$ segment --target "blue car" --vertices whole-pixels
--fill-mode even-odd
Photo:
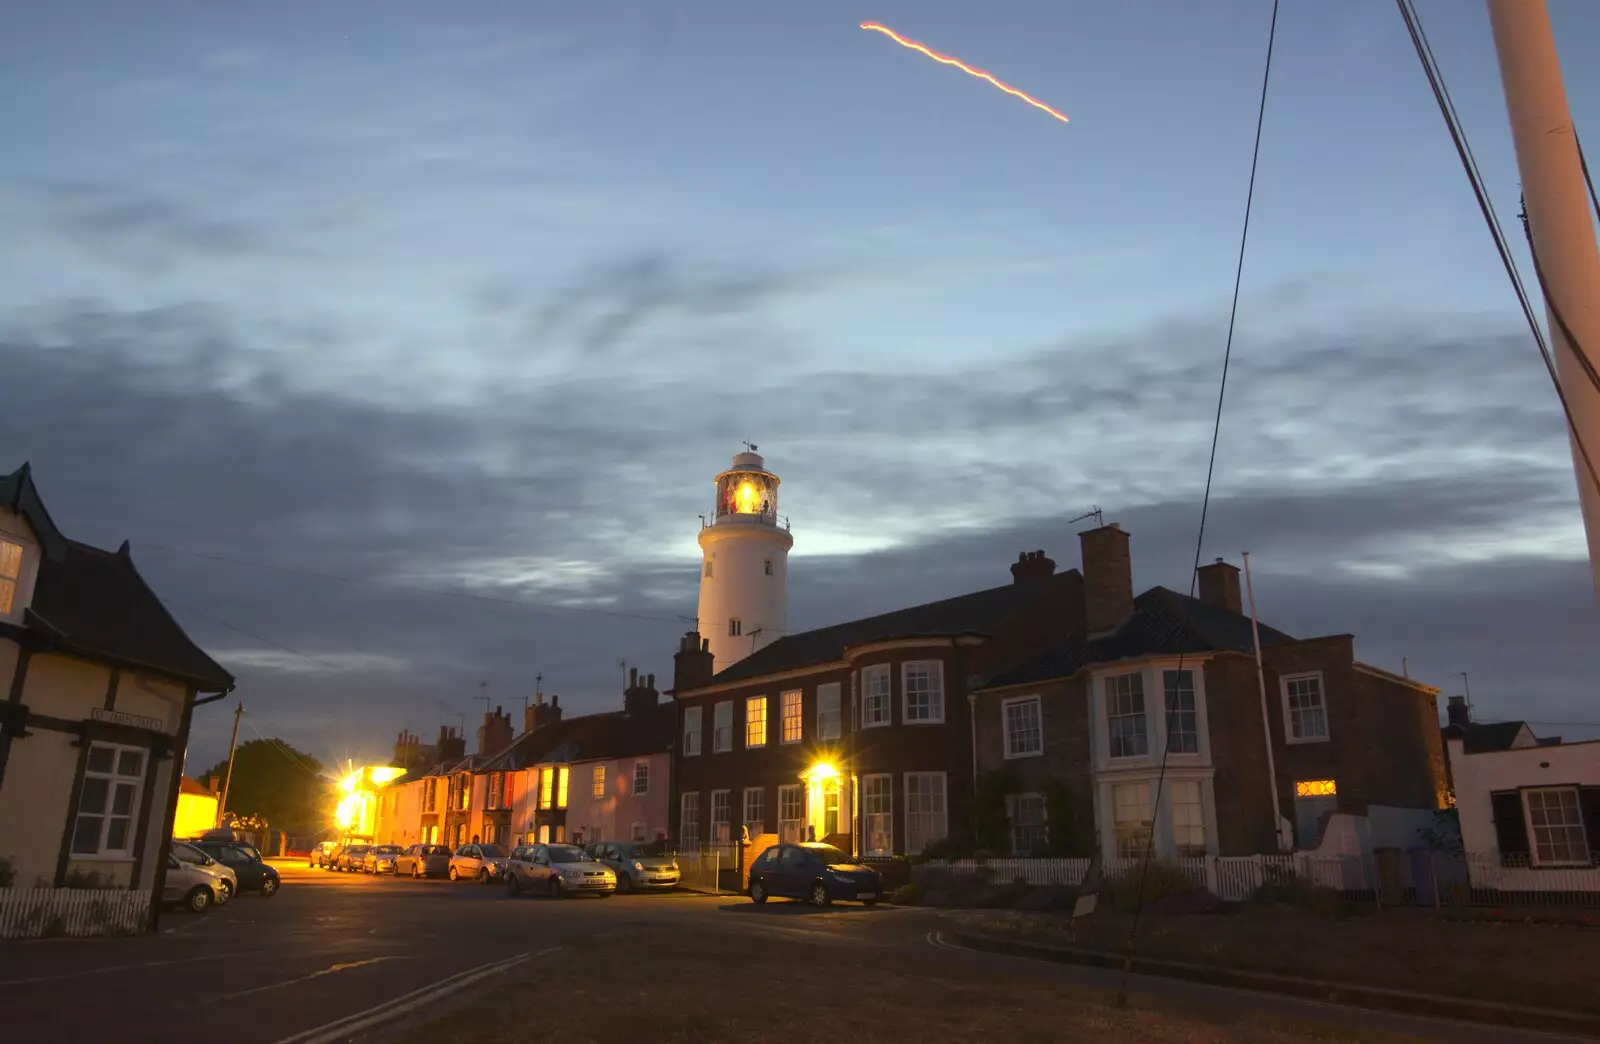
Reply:
[[[883,882],[877,871],[862,865],[850,855],[832,846],[820,843],[778,844],[769,848],[756,859],[750,870],[748,892],[754,903],[764,903],[770,895],[798,899],[823,907],[837,901],[858,901],[870,906],[883,897]]]

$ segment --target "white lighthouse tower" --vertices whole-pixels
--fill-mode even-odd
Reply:
[[[714,514],[704,519],[699,538],[703,561],[698,608],[698,630],[708,640],[715,671],[721,671],[787,632],[787,555],[794,542],[787,519],[777,514],[779,477],[765,468],[756,446],[746,443],[749,451],[733,456],[731,468],[716,476],[716,500]]]

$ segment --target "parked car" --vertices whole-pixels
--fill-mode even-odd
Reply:
[[[630,842],[600,842],[588,846],[589,853],[594,860],[604,865],[615,874],[617,890],[624,892],[674,889],[680,884],[680,872],[676,860],[669,854],[660,854],[660,843]]]
[[[452,853],[447,847],[433,844],[415,844],[404,850],[397,858],[395,870],[397,875],[408,874],[415,878],[442,876],[448,874]]]
[[[528,889],[555,898],[579,894],[595,894],[605,898],[611,896],[617,888],[617,876],[605,865],[594,860],[581,847],[565,844],[535,844],[520,846],[513,852],[506,868],[507,889],[513,898]]]
[[[308,868],[328,868],[335,852],[338,848],[337,842],[331,841],[324,841],[319,843],[310,851],[308,859]]]
[[[219,877],[200,865],[181,861],[176,855],[169,853],[162,897],[163,903],[180,905],[194,913],[203,913],[219,900]]]
[[[359,872],[363,867],[366,855],[372,846],[364,843],[342,845],[337,851],[333,859],[332,868],[339,871],[348,872]]]
[[[217,905],[224,905],[238,892],[238,880],[236,872],[230,867],[190,843],[174,840],[171,845],[172,854],[185,864],[195,866],[212,874],[218,878]]]
[[[370,849],[365,856],[362,869],[366,872],[375,874],[390,873],[397,873],[396,861],[402,850],[399,846],[391,845],[379,845]]]
[[[194,847],[216,859],[233,870],[237,876],[237,887],[242,891],[255,891],[265,898],[272,898],[280,888],[281,882],[278,870],[265,862],[258,850],[251,845],[240,842],[222,842],[201,840],[192,843]]]
[[[868,905],[874,905],[883,895],[883,882],[877,871],[862,865],[855,858],[832,846],[819,843],[774,845],[755,860],[750,869],[748,891],[754,903],[764,903],[770,895],[805,900],[820,907],[841,900],[860,901]]]
[[[501,879],[508,856],[507,850],[497,844],[470,844],[460,847],[449,860],[447,873],[451,881],[466,879],[484,883]]]

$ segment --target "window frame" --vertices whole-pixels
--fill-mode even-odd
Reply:
[[[15,548],[15,574],[0,573],[0,618],[12,618],[20,615],[24,578],[28,561],[29,545],[6,531],[0,531],[0,563],[5,562],[4,548]]]
[[[1168,806],[1168,825],[1173,856],[1179,858],[1189,858],[1208,855],[1211,831],[1206,815],[1205,785],[1203,781],[1196,779],[1177,779],[1168,781],[1166,787],[1166,799]],[[1179,792],[1178,787],[1193,787],[1195,800],[1192,804],[1198,815],[1198,824],[1179,824],[1176,811],[1180,804],[1176,799]],[[1198,844],[1180,841],[1179,829],[1199,829],[1200,839]],[[1191,803],[1183,802],[1184,807],[1191,807]]]
[[[557,770],[556,795],[555,809],[564,809],[568,808],[570,776],[569,766],[561,765]]]
[[[1036,791],[1007,794],[1005,798],[1008,827],[1008,843],[1013,857],[1023,858],[1036,857],[1041,849],[1047,849],[1049,844],[1049,824],[1048,803],[1044,794]],[[1018,824],[1017,809],[1025,802],[1038,802],[1039,818],[1037,823]],[[1036,829],[1040,831],[1039,843],[1024,850],[1018,844],[1019,825],[1024,829]]]
[[[796,688],[781,691],[779,696],[780,706],[780,746],[804,742],[804,708],[803,689]],[[790,735],[791,721],[794,726],[794,736]],[[793,714],[791,715],[791,696],[793,707]]]
[[[1331,726],[1325,677],[1321,670],[1279,674],[1280,703],[1284,740],[1287,745],[1297,745],[1331,742]],[[1296,738],[1293,731],[1293,711],[1290,704],[1289,683],[1316,678],[1322,725],[1322,735]]]
[[[902,722],[908,725],[932,725],[945,723],[946,701],[943,660],[938,659],[902,660],[900,674],[901,678]],[[937,713],[924,717],[912,717],[910,675],[914,669],[926,670],[935,687],[928,690],[927,696],[937,695]]]
[[[1042,709],[1042,693],[1004,698],[1000,702],[1001,730],[1003,761],[1042,756],[1044,751],[1044,733]],[[1013,751],[1012,746],[1009,713],[1011,707],[1029,704],[1034,704],[1037,726],[1037,749],[1025,751]]]
[[[1151,755],[1151,724],[1149,720],[1149,704],[1144,684],[1145,669],[1141,667],[1132,671],[1122,671],[1104,675],[1100,679],[1101,687],[1102,715],[1105,727],[1107,761],[1114,763],[1135,761],[1139,759],[1148,759]],[[1114,749],[1112,723],[1114,719],[1136,720],[1140,726],[1136,733],[1143,739],[1143,750],[1131,753],[1116,753]],[[1112,686],[1121,679],[1130,677],[1137,680],[1138,710],[1125,713],[1114,713],[1114,698],[1122,694],[1113,691]]]
[[[890,664],[884,663],[862,667],[859,672],[861,697],[861,728],[866,729],[892,726],[893,722],[893,672]],[[869,675],[874,678],[881,675],[884,680],[884,690],[881,696],[869,696],[867,688]],[[868,709],[872,702],[881,698],[882,720],[867,720]]]
[[[1118,858],[1140,858],[1147,852],[1154,856],[1160,854],[1156,842],[1156,832],[1158,813],[1151,791],[1151,780],[1141,778],[1132,780],[1111,782],[1110,787],[1111,821],[1112,845]],[[1136,851],[1124,852],[1121,824],[1125,821],[1118,818],[1117,793],[1124,788],[1143,788],[1144,794],[1142,805],[1145,818],[1141,821],[1129,820],[1125,822],[1141,822],[1144,833],[1144,844]]]
[[[843,733],[842,721],[843,695],[843,687],[841,682],[826,682],[818,685],[816,690],[817,710],[815,739],[820,742],[841,740]],[[825,695],[832,695],[832,711],[827,710]]]
[[[947,771],[930,771],[904,772],[903,777],[903,797],[905,813],[905,846],[907,855],[916,855],[932,843],[949,837],[949,818],[950,798]],[[913,778],[939,779],[941,783],[939,790],[941,808],[938,814],[941,824],[938,836],[923,838],[921,846],[916,848],[912,846],[912,828],[917,816],[930,816],[936,813],[921,812],[913,813],[911,809],[913,790],[911,783]]]
[[[776,821],[780,843],[787,844],[799,843],[803,839],[805,827],[806,805],[806,788],[805,784],[781,784],[778,789],[778,817]],[[786,807],[786,798],[796,796],[794,807],[799,816],[785,819],[785,812],[792,810]],[[785,824],[795,824],[796,841],[789,841],[784,839]]]
[[[708,822],[710,843],[719,845],[732,843],[733,839],[731,832],[731,788],[721,788],[711,790]],[[718,820],[719,800],[723,819]],[[719,835],[719,826],[723,828]]]
[[[874,773],[861,776],[861,839],[863,856],[888,857],[894,854],[894,830],[895,812],[894,773]],[[881,835],[885,841],[881,847],[872,845],[873,835]],[[873,785],[883,783],[886,792],[880,795],[873,793]],[[874,830],[874,819],[881,819],[881,829]],[[883,802],[877,811],[872,810],[879,799]]]
[[[604,799],[606,791],[606,767],[604,763],[596,763],[591,770],[591,797],[595,799]]]
[[[704,739],[703,705],[693,705],[684,708],[683,729],[683,756],[699,756],[703,753]],[[693,738],[693,750],[689,749]]]
[[[638,797],[648,795],[650,788],[650,761],[646,759],[638,759],[634,761],[633,784],[633,796]]]
[[[756,829],[750,830],[751,840],[765,832],[765,787],[747,787],[743,789],[741,801],[741,823],[748,831],[753,823]],[[759,814],[758,818],[752,816],[752,795],[758,799],[756,803]]]
[[[713,704],[713,742],[712,753],[727,753],[733,751],[733,715],[734,701],[728,700]],[[728,724],[721,724],[720,721],[725,716]]]
[[[761,749],[768,745],[770,723],[767,712],[768,698],[765,694],[745,697],[745,740],[744,745],[746,749]],[[752,742],[751,736],[756,734],[757,722],[752,713],[758,705],[760,710],[759,731],[759,738]]]
[[[1201,702],[1199,672],[1193,667],[1158,666],[1162,693],[1161,726],[1164,756],[1183,758],[1196,758],[1205,756],[1206,752],[1201,726]],[[1169,675],[1188,675],[1187,693],[1190,705],[1187,710],[1174,711],[1169,705],[1169,695],[1185,693],[1183,687],[1168,688]],[[1192,737],[1194,750],[1174,750],[1172,744],[1174,735]],[[1174,732],[1173,723],[1179,715],[1187,715],[1192,729]]]
[[[1522,787],[1518,790],[1528,842],[1529,867],[1537,868],[1572,868],[1593,866],[1592,843],[1588,838],[1581,789],[1576,783],[1550,786]],[[1533,822],[1533,811],[1529,799],[1532,794],[1568,794],[1572,795],[1576,824],[1562,824],[1559,829],[1566,831],[1576,828],[1579,857],[1571,860],[1543,858],[1540,853],[1540,840],[1538,831],[1552,829],[1547,825],[1541,828]]]
[[[700,808],[698,791],[685,791],[680,794],[679,826],[679,847],[689,851],[698,851],[700,843],[699,834],[699,822]]]
[[[75,861],[129,861],[137,858],[142,792],[151,767],[152,758],[150,748],[122,743],[89,740],[78,788],[78,798],[72,815],[72,833],[68,843],[69,858]],[[104,806],[100,812],[84,812],[85,784],[92,780],[105,780]],[[90,851],[77,850],[81,822],[86,817],[99,819],[95,850]],[[123,847],[108,850],[106,844],[113,822],[126,821],[126,831]],[[111,752],[110,769],[96,770],[91,767],[94,752],[100,748]],[[127,812],[120,814],[113,812],[119,787],[131,787]],[[120,771],[123,754],[138,754],[139,765],[136,775]]]

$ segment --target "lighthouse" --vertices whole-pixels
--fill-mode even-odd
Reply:
[[[698,540],[703,556],[698,607],[698,630],[709,642],[714,671],[721,671],[786,633],[787,625],[787,555],[794,542],[787,519],[778,513],[779,476],[766,469],[757,447],[746,442],[747,451],[733,456],[731,467],[715,477],[715,512],[704,518]]]

